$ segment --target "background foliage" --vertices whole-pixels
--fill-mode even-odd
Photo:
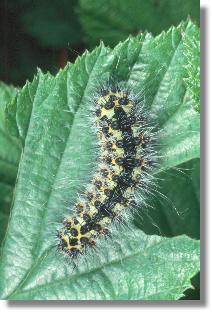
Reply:
[[[44,70],[48,70],[52,73],[56,73],[58,69],[65,64],[67,60],[74,61],[77,56],[83,52],[86,47],[93,47],[99,44],[100,40],[109,45],[114,46],[120,41],[126,39],[130,34],[135,35],[142,31],[147,31],[151,32],[155,35],[160,33],[162,30],[166,30],[172,25],[177,25],[182,20],[189,16],[199,25],[199,15],[200,13],[198,0],[149,0],[145,1],[141,0],[111,0],[107,1],[103,0],[44,0],[6,0],[0,2],[0,39],[1,43],[0,56],[0,80],[17,85],[23,85],[27,79],[32,79],[38,67]]]
[[[15,214],[10,222],[11,236],[23,210],[23,199],[26,195],[25,217],[27,221],[27,198],[28,194],[24,188],[30,181],[35,186],[48,189],[48,185],[33,176],[33,169],[37,161],[38,166],[44,165],[46,156],[41,151],[42,159],[35,159],[30,166],[30,161],[33,145],[33,130],[37,127],[41,135],[35,138],[35,147],[43,149],[39,140],[43,137],[47,140],[42,143],[48,145],[47,128],[42,126],[42,121],[38,125],[36,117],[42,116],[44,124],[48,121],[60,129],[59,121],[56,117],[57,110],[66,104],[66,92],[74,98],[74,102],[80,107],[81,103],[87,99],[84,93],[82,102],[79,98],[80,88],[88,79],[87,93],[93,89],[89,77],[95,81],[103,65],[110,75],[113,71],[113,63],[119,56],[129,64],[129,73],[123,65],[115,69],[120,79],[136,81],[139,88],[147,84],[146,77],[156,75],[152,71],[157,63],[164,66],[163,70],[157,72],[158,78],[151,87],[150,102],[154,113],[159,115],[158,120],[162,128],[161,137],[166,143],[164,171],[157,174],[161,184],[161,191],[169,200],[158,197],[152,205],[158,209],[151,209],[136,220],[136,227],[142,230],[143,240],[154,246],[154,238],[150,243],[148,235],[164,235],[174,239],[161,241],[163,246],[174,244],[175,248],[185,247],[183,257],[186,257],[186,247],[193,255],[194,262],[190,265],[194,272],[196,257],[194,244],[184,238],[175,241],[175,235],[185,234],[195,239],[199,239],[199,103],[199,29],[189,22],[188,26],[184,24],[155,39],[149,35],[128,40],[116,46],[114,50],[101,46],[89,55],[85,54],[73,65],[68,66],[55,77],[50,74],[38,73],[32,83],[27,83],[21,91],[4,83],[0,84],[0,182],[1,188],[0,211],[1,224],[0,241],[3,239],[7,224],[18,167],[21,175],[16,186],[16,197],[13,204]],[[119,41],[127,38],[129,34],[136,35],[141,31],[147,30],[156,35],[190,16],[195,23],[199,25],[199,1],[182,1],[157,0],[141,1],[136,0],[130,1],[79,0],[45,1],[10,0],[0,3],[0,21],[2,46],[0,50],[0,80],[20,86],[28,79],[32,79],[37,67],[47,70],[54,74],[69,61],[73,61],[87,46],[90,50],[101,41],[113,48]],[[30,288],[32,292],[26,292],[27,298],[39,297],[33,285],[33,274],[39,277],[40,272],[46,272],[45,266],[54,265],[44,261],[44,266],[40,265],[28,280],[13,291],[14,299],[24,295],[25,289]],[[192,282],[196,291],[187,290],[185,298],[199,299],[199,281],[197,276]],[[175,299],[182,296],[182,291],[189,287],[188,281],[192,274],[187,269],[188,276],[184,276],[184,282],[179,290],[174,289]],[[144,270],[137,259],[131,254],[131,260],[125,264],[125,269],[138,262],[138,271],[134,272],[135,278],[139,270]],[[67,131],[72,123],[71,116],[62,115],[62,122],[68,126],[63,135],[66,142]],[[146,275],[154,259],[154,252],[146,255]],[[68,81],[76,87],[78,93],[74,94],[74,89],[67,90],[65,86]],[[1,261],[3,276],[7,271],[7,258]],[[172,289],[173,278],[166,279],[167,291]],[[63,147],[59,144],[54,151],[54,156],[59,156]],[[55,106],[55,111],[50,112],[49,108],[56,98],[59,104]],[[115,267],[108,265],[108,276],[116,271]],[[56,163],[47,162],[47,167],[52,172]],[[55,97],[45,100],[46,96],[53,91]],[[34,192],[36,202],[43,194]],[[6,250],[15,237],[10,237],[6,245]],[[24,182],[26,172],[32,172],[32,176],[27,175],[28,182]],[[70,197],[70,188],[61,195]],[[37,212],[40,218],[43,213],[37,204]],[[34,257],[36,253],[34,249],[26,252]],[[120,297],[124,292],[118,288],[115,290]],[[176,273],[174,265],[170,262],[174,277]],[[31,230],[37,228],[36,222],[31,225]],[[48,290],[45,297],[54,296]],[[20,250],[24,247],[19,236]],[[20,165],[21,150],[25,146]],[[95,70],[89,72],[96,61]],[[144,43],[141,51],[139,40]],[[26,135],[32,138],[25,142]],[[144,245],[141,249],[141,256],[145,249]],[[140,72],[147,73],[142,76],[138,76]],[[73,78],[78,75],[80,82]],[[44,111],[40,105],[44,101]],[[41,245],[38,241],[36,251]],[[173,146],[173,134],[176,140]],[[173,71],[175,78],[171,79]],[[41,172],[38,167],[35,172]],[[155,276],[161,276],[159,271]],[[165,256],[161,252],[161,259]]]

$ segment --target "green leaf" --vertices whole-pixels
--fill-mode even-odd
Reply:
[[[200,201],[199,194],[200,184],[199,186],[200,178],[200,172],[199,167],[200,163],[200,159],[193,159],[176,167],[165,171],[157,175],[159,187],[158,191],[166,196],[155,196],[154,198],[150,198],[150,202],[146,209],[143,209],[136,218],[136,225],[145,232],[149,234],[154,234],[170,236],[174,236],[184,234],[186,234],[196,239],[200,239]]]
[[[60,0],[59,2],[54,0],[47,0],[43,1],[41,0],[37,0],[36,2],[24,1],[23,12],[21,18],[23,26],[26,32],[41,42],[43,46],[52,47],[62,48],[67,47],[69,43],[73,46],[81,41],[81,31],[79,22],[76,13],[77,0]]]
[[[0,181],[0,225],[1,223],[0,230],[0,252],[1,250],[1,246],[3,238],[4,238],[8,222],[9,215],[11,203],[12,202],[13,186],[12,186]]]
[[[191,286],[189,279],[196,271],[199,265],[199,261],[198,242],[184,236],[180,236],[172,239],[155,236],[148,236],[134,229],[133,236],[130,232],[122,237],[125,244],[120,245],[117,241],[113,242],[114,246],[120,251],[118,256],[113,250],[109,250],[107,255],[102,256],[101,263],[92,259],[93,265],[81,265],[72,275],[73,268],[66,262],[55,260],[55,252],[51,251],[42,255],[42,257],[34,263],[33,270],[29,272],[27,270],[25,277],[14,291],[6,299],[15,300],[40,300],[44,299],[49,300],[55,299],[66,300],[112,300],[175,300],[183,296],[183,291]]]
[[[87,36],[87,41],[93,45],[98,44],[101,39],[107,44],[113,46],[121,40],[126,39],[130,34],[135,35],[142,31],[146,30],[155,34],[159,34],[161,31],[166,30],[173,25],[177,25],[181,20],[186,19],[188,15],[198,23],[199,23],[200,6],[198,0],[189,0],[185,1],[177,0],[173,1],[167,0],[150,0],[146,1],[134,0],[110,0],[106,1],[102,0],[80,0],[80,20],[84,31]]]
[[[199,28],[194,26],[190,30],[184,38],[184,53],[186,58],[184,59],[186,60],[185,65],[186,71],[185,78],[185,82],[190,94],[194,101],[194,106],[197,111],[200,112],[200,33]]]
[[[163,32],[153,40],[148,34],[143,42],[142,47],[137,60],[133,67],[129,80],[130,83],[137,84],[134,88],[137,93],[144,89],[147,105],[151,106],[151,112],[160,128],[159,139],[161,146],[161,153],[163,157],[160,170],[167,169],[187,161],[193,158],[198,158],[200,154],[200,140],[199,136],[200,122],[199,114],[192,108],[193,104],[183,83],[185,58],[183,54],[183,43],[182,36],[187,36],[195,26],[189,21],[187,26],[184,30],[185,25],[181,24],[177,29],[171,28],[167,33]]]
[[[91,118],[89,117],[90,105],[94,92],[111,77],[127,81],[135,93],[145,91],[144,104],[149,107],[160,129],[161,137],[166,132],[167,144],[161,150],[164,157],[162,171],[196,157],[193,146],[185,147],[185,137],[193,134],[193,124],[198,122],[199,115],[194,110],[187,99],[183,80],[184,68],[182,64],[184,60],[182,37],[182,33],[186,34],[192,25],[190,22],[171,29],[155,38],[148,34],[129,39],[112,50],[101,45],[90,53],[86,52],[73,65],[69,65],[54,77],[39,72],[35,79],[21,90],[14,101],[7,108],[7,126],[23,142],[24,150],[21,159],[13,206],[7,233],[0,261],[0,297],[10,299],[142,299],[150,300],[177,299],[183,295],[184,290],[190,287],[190,279],[199,269],[199,242],[184,235],[171,238],[149,235],[130,225],[128,229],[119,224],[111,240],[107,239],[100,242],[98,250],[77,264],[76,268],[61,254],[56,250],[55,241],[58,224],[70,208],[71,203],[75,202],[82,187],[82,183],[89,181],[96,158],[96,139]],[[178,135],[180,120],[185,136],[181,134],[177,141],[173,140],[173,135]],[[178,121],[177,126],[173,125],[174,131],[169,124],[170,120]],[[195,117],[186,119],[185,113]],[[199,127],[195,132],[198,138]],[[184,128],[185,119],[187,124]]]
[[[18,89],[0,82],[0,225],[0,245],[1,243],[6,229],[8,217],[9,217],[10,206],[12,199],[12,193],[16,178],[18,167],[21,150],[20,145],[17,139],[12,137],[8,132],[5,125],[5,108],[15,95]]]

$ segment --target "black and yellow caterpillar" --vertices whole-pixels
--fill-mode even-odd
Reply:
[[[100,95],[95,102],[95,120],[98,131],[98,138],[100,141],[100,159],[98,167],[91,181],[75,206],[76,213],[64,219],[62,228],[58,232],[59,241],[58,246],[62,251],[73,258],[80,254],[83,254],[89,246],[95,246],[98,237],[110,234],[110,226],[113,221],[119,219],[127,209],[133,206],[135,189],[142,179],[142,174],[148,165],[148,160],[145,156],[145,149],[149,139],[143,132],[145,120],[137,108],[138,103],[125,88],[115,87],[108,87],[101,90]]]

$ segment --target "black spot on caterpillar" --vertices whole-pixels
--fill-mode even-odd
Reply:
[[[109,235],[111,225],[122,217],[127,209],[131,209],[135,204],[135,191],[139,186],[143,185],[143,178],[146,170],[151,170],[154,165],[154,161],[148,157],[147,146],[150,151],[151,149],[152,138],[145,129],[147,123],[146,116],[138,106],[139,102],[126,89],[119,86],[109,86],[101,90],[99,95],[95,101],[95,121],[97,129],[97,134],[100,145],[100,158],[98,167],[91,181],[75,206],[76,214],[64,218],[62,227],[58,232],[58,236],[59,240],[58,245],[59,249],[72,258],[85,253],[88,247],[95,247],[98,237]]]

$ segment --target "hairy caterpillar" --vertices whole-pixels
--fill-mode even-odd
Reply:
[[[100,161],[97,169],[90,183],[75,205],[75,214],[64,218],[62,227],[58,232],[58,236],[59,240],[58,245],[59,249],[72,258],[85,253],[88,247],[95,246],[98,237],[110,234],[110,227],[116,220],[120,220],[135,204],[135,192],[138,187],[143,187],[144,180],[154,166],[156,157],[152,149],[153,139],[149,132],[151,129],[148,125],[146,114],[143,112],[139,102],[130,92],[127,88],[120,85],[110,85],[106,88],[102,88],[95,100],[95,124],[97,128],[97,134],[100,145]]]

